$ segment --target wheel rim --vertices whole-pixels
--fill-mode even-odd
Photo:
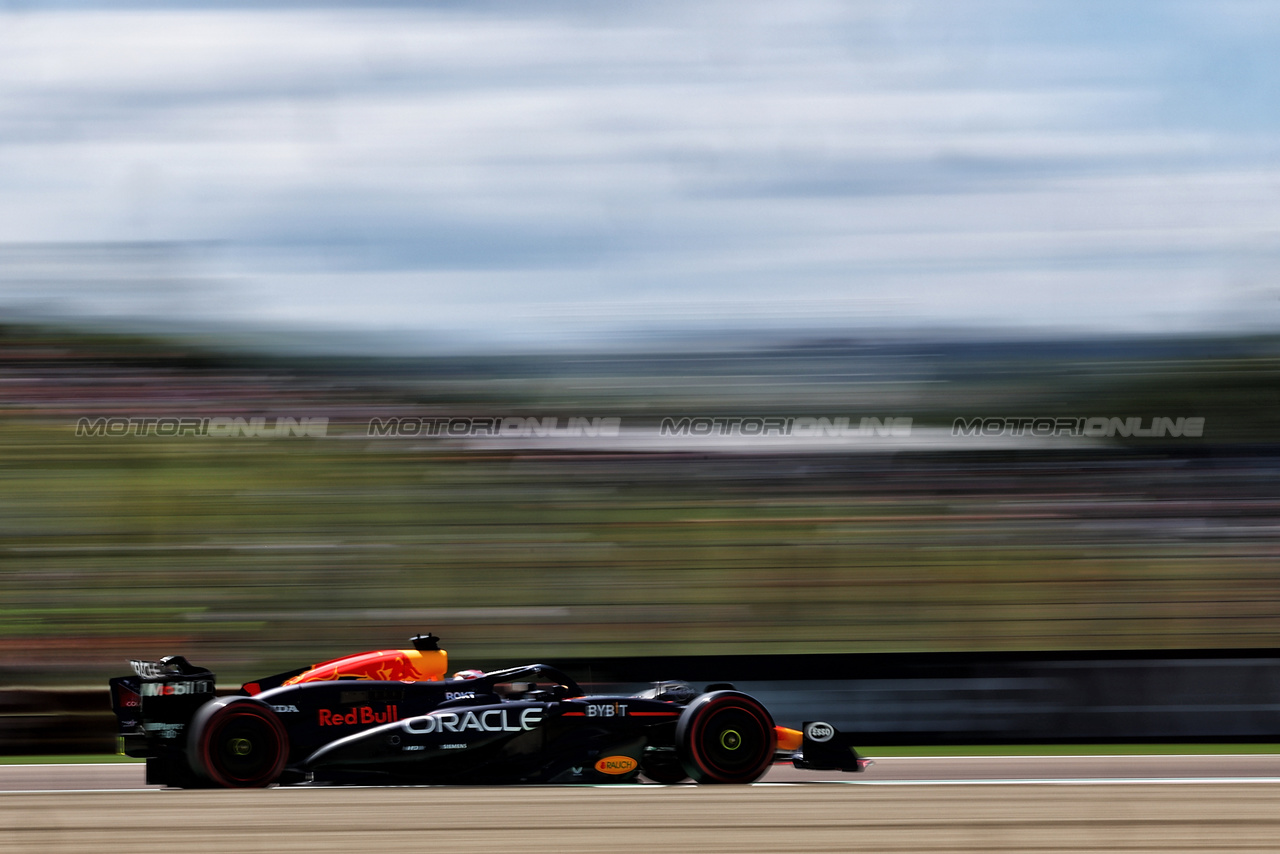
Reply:
[[[275,722],[253,710],[231,710],[211,727],[206,744],[209,771],[216,781],[229,786],[254,786],[267,785],[277,777],[283,763],[283,740]]]
[[[701,782],[749,782],[759,777],[772,761],[774,749],[774,734],[771,720],[763,709],[748,696],[723,696],[712,699],[697,712],[685,742],[696,767],[685,766]]]

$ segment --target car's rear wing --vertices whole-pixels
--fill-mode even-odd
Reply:
[[[188,725],[197,709],[216,695],[215,675],[206,669],[190,664],[183,656],[170,656],[157,661],[130,660],[134,675],[113,678],[109,680],[112,709],[117,718],[119,751],[130,756],[148,758],[148,782],[167,782],[174,778],[168,769],[171,765],[186,773],[185,749]]]
[[[118,735],[121,739],[140,738],[143,731],[141,686],[140,677],[134,676],[115,677],[109,680],[110,697],[112,710],[116,717]],[[126,753],[130,745],[122,743],[121,753]]]

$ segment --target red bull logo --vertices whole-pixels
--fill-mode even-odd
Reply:
[[[380,712],[375,711],[372,706],[361,706],[346,710],[337,710],[319,709],[318,714],[318,725],[323,726],[346,726],[382,724],[399,720],[398,709],[395,705],[388,705]]]

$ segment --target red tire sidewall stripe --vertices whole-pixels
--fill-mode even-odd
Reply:
[[[281,723],[271,715],[260,709],[238,705],[226,706],[215,712],[201,739],[199,747],[201,759],[206,773],[212,781],[226,788],[250,787],[267,785],[278,776],[287,760],[284,749],[287,742],[287,735]],[[248,779],[238,779],[226,777],[215,766],[210,746],[216,741],[216,737],[227,724],[243,716],[254,717],[264,721],[277,737],[275,759],[268,774]]]
[[[760,709],[738,697],[720,697],[707,702],[700,711],[698,718],[691,730],[689,738],[689,745],[695,763],[722,780],[727,776],[732,777],[733,773],[724,771],[703,754],[699,746],[701,736],[705,730],[707,721],[716,707],[724,705],[730,708],[736,708],[747,713],[761,728],[765,743],[769,745],[769,737],[773,727],[767,726],[768,722],[762,715]],[[771,748],[768,752],[768,761],[772,760],[773,751]]]

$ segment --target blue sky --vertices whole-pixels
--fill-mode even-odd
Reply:
[[[1272,3],[800,2],[647,3],[233,4],[23,3],[0,7],[0,309],[14,313],[394,334],[429,342],[551,345],[615,341],[641,330],[743,328],[869,330],[929,327],[1082,332],[1274,331],[1280,324],[1280,135],[1280,5]]]

